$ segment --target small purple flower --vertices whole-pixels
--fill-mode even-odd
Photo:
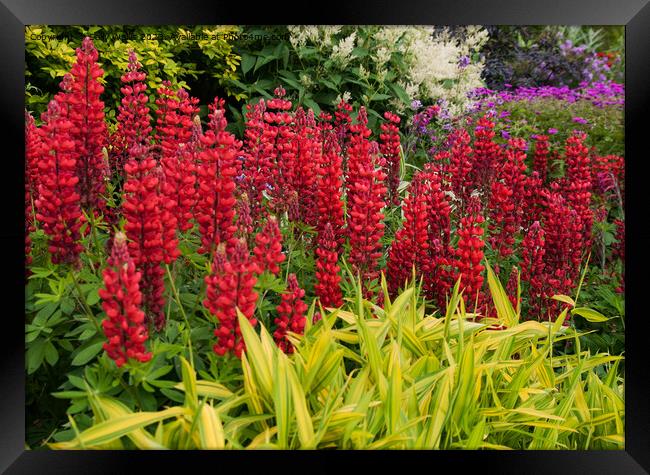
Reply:
[[[466,68],[470,63],[470,59],[467,55],[463,55],[465,56],[460,57],[459,62],[459,67],[462,69]]]
[[[549,128],[547,132],[549,133],[547,134],[553,135],[558,133],[558,129],[554,128]]]
[[[509,116],[510,114],[510,112],[506,110],[500,111],[499,118],[504,118]]]
[[[421,108],[422,106],[422,104],[420,100],[413,100],[411,104],[411,108],[414,110],[417,110]]]
[[[510,139],[510,133],[504,130],[503,131],[502,129],[501,134],[504,139]]]
[[[589,122],[585,119],[580,117],[574,117],[573,116],[572,121],[581,124],[586,124]]]

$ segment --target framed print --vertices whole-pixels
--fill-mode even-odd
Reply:
[[[647,473],[650,469],[642,287],[647,254],[643,189],[650,8],[644,0],[524,4],[514,1],[328,7],[321,17],[291,15],[293,7],[276,5],[270,12],[204,2],[1,2],[0,11],[2,99],[6,175],[4,244],[6,324],[2,378],[2,469],[9,473],[132,473],[160,465],[187,470],[185,450],[208,463],[263,470],[293,466],[330,472],[343,466],[380,468],[390,462],[486,470],[490,473]]]

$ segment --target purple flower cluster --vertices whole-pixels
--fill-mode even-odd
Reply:
[[[619,55],[612,59],[602,56],[603,53],[598,53],[587,51],[586,45],[574,46],[570,40],[566,40],[560,47],[561,54],[565,57],[570,59],[575,58],[581,58],[584,66],[581,72],[583,81],[588,83],[597,82],[605,82],[612,77],[612,65],[621,61]]]
[[[469,93],[468,97],[475,101],[470,108],[470,112],[494,109],[495,105],[511,102],[526,101],[549,98],[561,100],[571,103],[582,100],[586,100],[598,107],[613,105],[624,105],[625,99],[624,85],[612,82],[589,84],[583,83],[577,88],[572,89],[567,86],[558,87],[552,86],[511,88],[501,91],[496,91],[486,88],[478,88]]]

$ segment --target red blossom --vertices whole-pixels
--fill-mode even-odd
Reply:
[[[381,124],[382,133],[380,135],[380,150],[384,157],[386,163],[385,172],[387,176],[388,199],[390,204],[394,206],[399,205],[398,187],[400,180],[400,138],[398,125],[400,122],[400,117],[390,112],[385,112],[384,117],[388,122]]]
[[[148,338],[148,333],[145,321],[145,314],[141,308],[142,296],[139,286],[141,273],[137,271],[133,260],[129,255],[128,248],[126,244],[126,236],[119,231],[114,237],[111,255],[108,260],[108,266],[103,272],[104,288],[99,290],[99,295],[102,300],[102,307],[106,313],[106,317],[102,322],[102,328],[108,341],[102,346],[110,358],[120,367],[131,358],[141,362],[148,362],[153,356],[146,350],[145,343]]]
[[[451,185],[451,189],[458,199],[460,199],[463,206],[476,186],[471,180],[471,175],[473,168],[473,160],[472,149],[470,145],[470,137],[467,131],[463,129],[459,129],[451,133],[452,144],[448,170]],[[439,154],[439,159],[444,157]]]
[[[41,151],[41,147],[39,131],[31,114],[25,111],[25,257],[25,264],[28,265],[32,263],[30,233],[36,231],[34,200],[38,198],[39,177],[38,162]]]
[[[152,128],[150,124],[151,120],[147,94],[146,75],[141,69],[142,66],[137,59],[135,52],[131,50],[129,54],[129,63],[126,72],[122,75],[121,80],[123,84],[121,88],[122,95],[121,104],[118,108],[117,125],[117,130],[111,139],[112,143],[111,164],[114,173],[123,177],[123,168],[128,156],[129,149],[135,144],[146,146],[149,142],[149,138]]]
[[[525,141],[521,139],[510,139],[501,165],[496,168],[495,179],[492,183],[488,209],[490,220],[488,228],[491,234],[489,241],[492,247],[497,253],[498,258],[506,258],[514,252],[515,235],[519,231],[523,218],[524,190],[527,179],[525,173],[526,168],[525,161],[526,155],[525,151],[526,145]]]
[[[481,263],[484,256],[484,230],[482,226],[484,219],[480,212],[480,203],[477,198],[471,197],[468,209],[468,215],[461,218],[458,232],[459,240],[457,244],[455,266],[456,270],[455,281],[460,277],[467,308],[472,310],[476,307],[478,311],[482,311],[485,300],[482,289],[484,279],[482,274],[484,267]]]
[[[495,165],[500,162],[501,149],[493,140],[495,134],[494,129],[495,123],[485,116],[477,121],[475,129],[475,139],[473,145],[474,154],[473,157],[473,167],[469,179],[474,186],[484,192],[489,192],[489,188],[495,169]]]
[[[535,146],[533,164],[533,170],[538,173],[539,177],[543,183],[547,181],[549,154],[549,143],[548,136],[544,135],[535,135]]]
[[[242,187],[250,199],[251,207],[251,216],[256,221],[261,218],[264,213],[264,192],[268,193],[271,188],[274,171],[276,151],[274,145],[277,133],[277,128],[264,121],[264,114],[266,110],[266,104],[263,99],[255,105],[247,105],[244,146],[246,152],[244,164],[244,178],[242,182]]]
[[[98,53],[90,38],[86,37],[83,41],[81,48],[77,48],[76,53],[77,59],[70,72],[74,80],[71,85],[71,90],[68,96],[68,102],[69,110],[67,115],[72,124],[71,137],[75,145],[77,174],[79,178],[78,187],[81,205],[85,210],[95,210],[102,206],[102,195],[105,190],[104,178],[107,173],[107,164],[104,160],[102,150],[106,143],[106,125],[104,119],[104,103],[99,99],[104,88],[98,81],[104,72],[97,63]]]
[[[358,123],[350,127],[353,135],[351,139],[349,166],[348,211],[348,233],[350,248],[349,261],[355,272],[361,276],[362,281],[366,286],[379,276],[378,261],[382,254],[382,246],[381,242],[384,232],[383,214],[382,210],[385,205],[386,188],[384,184],[385,174],[382,169],[382,164],[379,157],[370,152],[371,147],[367,138],[370,132],[366,125],[365,109],[362,107],[359,113]],[[366,295],[370,295],[370,290],[366,287]]]
[[[340,252],[344,239],[343,228],[345,219],[344,214],[342,196],[343,179],[342,174],[342,160],[338,143],[333,133],[329,131],[323,136],[323,152],[320,156],[320,161],[317,167],[318,182],[316,196],[316,205],[318,213],[318,223],[317,227],[319,234],[323,232],[328,223],[337,242],[336,251]]]
[[[286,353],[292,353],[294,349],[287,336],[288,331],[298,334],[302,334],[305,326],[305,313],[307,306],[302,299],[305,295],[305,291],[299,287],[295,274],[289,274],[287,281],[287,291],[281,295],[281,302],[276,308],[279,316],[273,320],[277,327],[273,334],[276,343],[280,349]]]
[[[539,314],[545,297],[544,292],[545,277],[544,273],[545,269],[544,256],[545,252],[544,231],[541,226],[539,221],[535,221],[530,227],[522,242],[521,269],[521,281],[528,284],[528,298],[533,314]]]
[[[402,208],[404,215],[404,221],[402,226],[397,232],[390,249],[387,265],[388,289],[393,295],[411,278],[414,269],[417,277],[432,271],[428,257],[429,253],[428,221],[429,213],[421,174],[417,174],[409,186],[408,193],[402,204]]]
[[[157,330],[164,326],[164,273],[161,265],[170,254],[171,249],[166,250],[165,245],[175,248],[176,242],[164,242],[164,224],[163,219],[168,217],[165,212],[163,199],[159,192],[161,175],[152,154],[148,148],[137,144],[131,147],[129,158],[125,165],[126,181],[124,185],[123,215],[126,221],[124,228],[129,241],[128,248],[137,268],[142,274],[141,290],[144,296],[143,301],[147,315],[156,324]]]
[[[39,181],[38,197],[35,201],[36,217],[48,238],[48,247],[53,263],[57,264],[62,263],[79,264],[79,255],[83,249],[80,240],[81,217],[80,198],[77,187],[79,179],[76,173],[76,162],[75,143],[72,138],[73,124],[66,118],[62,116],[58,103],[53,99],[49,104],[47,112],[42,115],[43,124],[38,131],[40,138],[38,142],[38,151],[31,151],[38,160]]]
[[[237,308],[249,321],[253,327],[258,323],[254,316],[257,298],[257,294],[253,289],[256,281],[255,273],[256,267],[243,240],[236,240],[231,250],[227,252],[225,243],[220,243],[215,252],[211,274],[205,278],[207,286],[206,297],[203,304],[217,319],[217,327],[214,332],[218,342],[212,347],[216,354],[223,356],[228,352],[234,352],[237,357],[241,357],[241,353],[245,348],[237,318]]]
[[[198,181],[199,185],[198,200],[195,206],[195,214],[201,236],[201,246],[198,253],[212,253],[220,242],[232,243],[237,228],[234,223],[236,178],[239,174],[241,167],[241,163],[238,159],[238,154],[241,144],[233,135],[225,130],[227,124],[222,100],[216,99],[212,107],[212,113],[210,130],[201,139],[203,150],[200,154],[200,163],[198,167]]]
[[[318,244],[315,251],[316,255],[316,278],[317,282],[314,289],[316,294],[319,298],[321,303],[324,307],[338,307],[343,304],[342,295],[340,287],[340,268],[338,265],[338,254],[337,250],[338,246],[331,224],[328,222],[320,233],[319,231]]]
[[[267,270],[276,276],[280,272],[279,264],[285,260],[285,256],[282,253],[282,239],[277,218],[271,215],[262,229],[255,237],[255,246],[253,250],[254,257],[253,261],[255,265],[257,275]]]

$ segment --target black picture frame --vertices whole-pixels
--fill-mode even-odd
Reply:
[[[537,1],[509,0],[403,1],[392,4],[385,1],[366,4],[361,1],[325,2],[312,11],[317,15],[305,13],[305,4],[269,3],[264,7],[248,4],[186,0],[180,3],[167,0],[124,1],[54,0],[48,1],[0,0],[0,129],[5,135],[1,142],[2,176],[6,183],[0,189],[0,201],[4,218],[0,227],[0,249],[4,250],[2,295],[0,381],[0,470],[12,475],[27,473],[65,474],[150,472],[163,467],[169,470],[206,470],[196,466],[196,461],[205,462],[208,470],[270,471],[328,473],[348,469],[375,471],[385,467],[395,471],[393,461],[409,470],[453,470],[455,474],[474,468],[483,473],[515,474],[534,473],[650,474],[650,380],[646,367],[648,360],[643,293],[650,246],[650,233],[643,228],[646,215],[643,164],[647,160],[647,126],[644,120],[650,105],[650,6],[647,0],[551,0]],[[524,451],[505,452],[397,451],[359,452],[339,451],[286,453],[264,452],[205,452],[188,454],[179,452],[76,451],[64,452],[24,450],[25,418],[24,321],[19,317],[24,309],[23,217],[24,97],[24,27],[29,24],[430,24],[442,25],[465,24],[570,24],[626,26],[626,115],[626,202],[633,203],[626,212],[627,281],[626,290],[627,324],[626,333],[626,442],[624,451]]]

